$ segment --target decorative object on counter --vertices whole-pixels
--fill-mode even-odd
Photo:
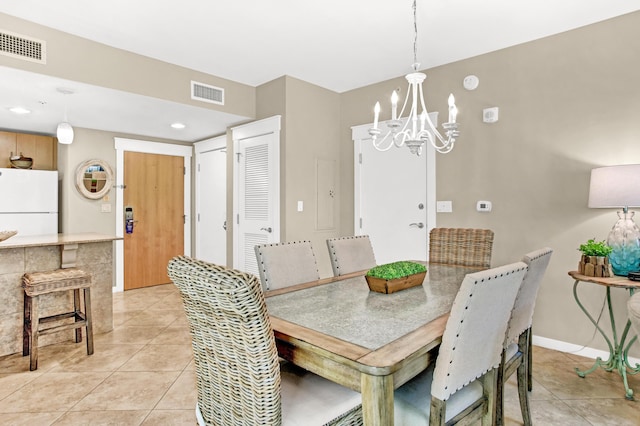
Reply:
[[[33,163],[33,159],[29,157],[25,157],[21,152],[20,155],[13,155],[13,153],[11,153],[10,160],[12,167],[17,168],[24,169],[28,169],[32,168]]]
[[[365,276],[369,289],[376,292],[388,294],[420,285],[422,285],[428,269],[423,265],[418,263],[406,261],[401,261],[377,266],[369,270]]]
[[[585,243],[580,245],[578,250],[583,253],[578,266],[579,273],[587,276],[604,277],[609,277],[613,275],[612,268],[608,257],[612,252],[612,248],[604,241],[597,242],[595,239],[590,239]]]
[[[96,159],[92,159],[84,162],[79,165],[76,170],[76,188],[84,197],[95,200],[103,197],[111,190],[113,182],[113,173],[109,165],[106,161]]]
[[[0,231],[0,242],[6,240],[11,237],[17,234],[17,231],[13,230],[11,231]]]
[[[629,212],[628,207],[640,207],[640,164],[631,164],[597,168],[591,171],[589,199],[588,204],[589,208],[623,208],[618,213],[618,220],[611,230],[607,239],[607,244],[613,249],[609,257],[614,275],[627,276],[630,271],[636,271],[640,269],[640,230],[633,220],[634,212]]]

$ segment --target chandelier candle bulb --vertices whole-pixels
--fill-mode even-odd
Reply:
[[[397,118],[397,110],[398,96],[396,91],[394,90],[391,96],[392,110],[392,120],[396,120]]]
[[[448,100],[449,110],[449,122],[451,123],[455,123],[456,121],[457,112],[457,108],[455,104],[455,99],[453,94],[451,93],[449,96]]]
[[[374,121],[373,128],[377,130],[379,117],[380,109],[380,103],[378,102],[377,101],[374,107]]]

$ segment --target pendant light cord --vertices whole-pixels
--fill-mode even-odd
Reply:
[[[414,71],[418,71],[419,63],[418,65],[417,58],[417,42],[418,38],[417,17],[417,0],[413,0],[413,7],[414,29],[414,47],[413,51],[414,55],[414,63],[413,65]]]

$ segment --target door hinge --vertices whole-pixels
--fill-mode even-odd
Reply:
[[[198,164],[197,167],[197,171],[200,172],[200,164]]]
[[[359,218],[359,226],[361,230],[362,228],[363,221],[362,218]]]
[[[186,224],[186,217],[188,216],[184,215],[183,216],[183,224]]]
[[[198,213],[197,216],[197,221],[200,222],[200,213]]]
[[[237,158],[237,162],[240,163],[240,159],[241,153],[239,152],[237,153],[236,154]]]
[[[183,166],[183,175],[186,175],[186,167]]]
[[[359,163],[362,164],[362,153],[359,153]]]
[[[239,226],[239,214],[237,214],[237,223]]]

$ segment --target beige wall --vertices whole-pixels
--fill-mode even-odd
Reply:
[[[285,76],[261,86],[257,89],[257,118],[264,118],[278,114],[282,115],[281,132],[281,241],[310,240],[315,252],[320,273],[324,277],[332,275],[325,239],[340,235],[340,204],[339,188],[340,152],[339,148],[340,98],[339,94],[289,76]],[[332,199],[334,203],[318,203],[318,196],[324,195],[317,193],[317,169],[319,161],[334,163],[334,177],[336,196]],[[318,214],[332,214],[328,211],[333,211],[333,226],[318,225]],[[297,211],[297,201],[303,201],[303,212]],[[317,209],[328,209],[321,213]]]
[[[450,90],[455,93],[459,110],[461,136],[452,153],[437,156],[437,200],[453,200],[453,213],[437,215],[437,226],[490,228],[496,232],[492,265],[516,261],[526,252],[545,246],[551,246],[555,251],[538,298],[534,322],[534,335],[606,350],[607,346],[601,338],[592,339],[594,328],[578,308],[572,294],[572,281],[566,272],[577,268],[579,244],[590,238],[605,239],[616,218],[615,210],[587,208],[590,169],[600,166],[640,162],[640,119],[640,89],[636,82],[640,65],[640,12],[547,38],[429,70],[425,88],[428,106],[446,115],[446,98]],[[370,122],[372,105],[396,87],[407,88],[401,78],[342,94],[342,153],[343,233],[352,232],[353,168],[349,126]],[[596,285],[581,284],[585,305],[596,317],[602,306],[604,290]],[[613,290],[613,299],[619,324],[626,320],[625,291]],[[494,124],[482,123],[482,108],[500,106],[500,121]],[[464,91],[461,80],[468,74],[477,74],[481,83],[476,91]],[[475,207],[476,200],[490,200],[494,204],[492,213],[477,213]],[[608,327],[607,313],[600,322]],[[633,353],[640,354],[640,345],[636,344]]]

